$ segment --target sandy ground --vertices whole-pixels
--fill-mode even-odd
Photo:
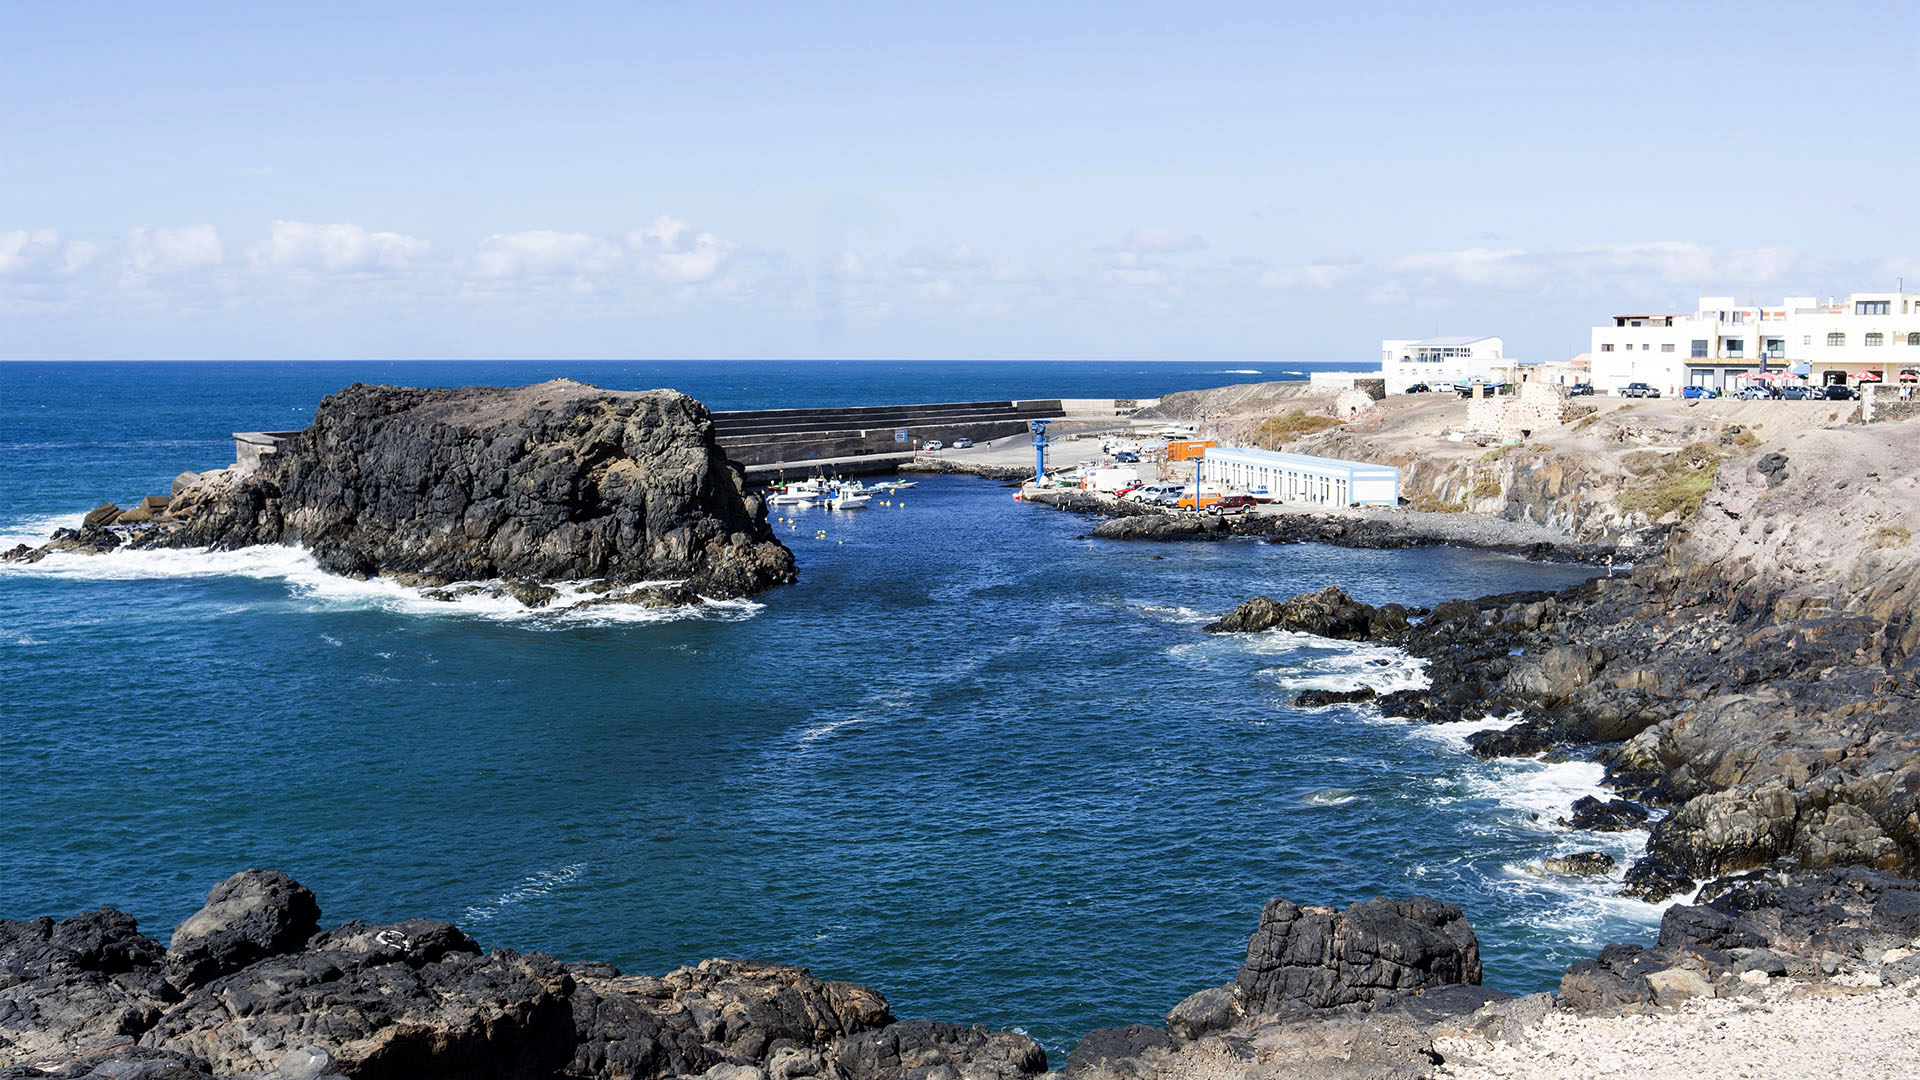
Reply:
[[[1436,1075],[1461,1080],[1527,1077],[1548,1080],[1625,1077],[1648,1080],[1720,1080],[1799,1077],[1846,1078],[1908,1077],[1920,1075],[1920,993],[1913,988],[1854,989],[1828,984],[1819,987],[1772,985],[1745,997],[1690,999],[1670,1013],[1600,1017],[1554,1012],[1531,1028],[1524,1044],[1463,1039],[1437,1039],[1436,1048],[1446,1060]]]

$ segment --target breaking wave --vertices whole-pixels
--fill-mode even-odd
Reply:
[[[200,549],[122,550],[99,554],[57,552],[35,564],[0,564],[0,573],[58,579],[118,581],[236,578],[283,582],[291,598],[309,603],[313,610],[378,609],[409,616],[455,616],[517,624],[529,629],[563,629],[624,624],[662,623],[694,618],[733,621],[749,618],[765,607],[749,599],[704,600],[698,605],[663,607],[603,602],[581,581],[551,583],[557,595],[545,606],[533,607],[495,590],[500,581],[476,581],[444,590],[409,587],[387,578],[353,579],[326,572],[306,549],[291,546],[265,545],[229,551]],[[637,582],[635,588],[678,585],[678,581]]]

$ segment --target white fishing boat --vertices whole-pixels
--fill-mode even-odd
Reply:
[[[873,497],[870,492],[863,490],[842,489],[828,499],[828,505],[830,509],[839,510],[848,510],[868,507]]]
[[[768,499],[768,504],[776,506],[806,506],[825,499],[830,495],[825,482],[817,480],[808,480],[788,484],[771,494]]]

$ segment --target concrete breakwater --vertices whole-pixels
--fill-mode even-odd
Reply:
[[[1123,417],[1153,401],[1136,399],[1036,399],[821,408],[724,411],[711,413],[715,437],[730,459],[748,468],[850,458],[907,456],[931,442],[947,443],[964,438],[981,442],[1025,433],[1032,421]]]

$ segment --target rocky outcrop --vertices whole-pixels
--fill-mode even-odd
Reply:
[[[1432,1028],[1442,1019],[1467,1014],[1509,995],[1479,988],[1481,969],[1476,936],[1458,907],[1426,898],[1376,899],[1340,910],[1273,900],[1266,905],[1234,984],[1195,992],[1168,1011],[1165,1030],[1138,1024],[1092,1032],[1078,1043],[1064,1069],[1073,1078],[1210,1075],[1223,1064],[1242,1070],[1257,1066],[1266,1074],[1329,1077],[1427,1077],[1440,1059],[1433,1053]],[[1234,1047],[1226,1062],[1217,1061],[1225,1047]]]
[[[108,908],[67,919],[0,923],[0,1078],[48,1076],[193,1080],[216,1077],[394,1080],[413,1077],[638,1080],[687,1075],[773,1080],[817,1076],[848,1080],[891,1080],[951,1074],[990,1080],[1017,1080],[1046,1071],[1045,1053],[1025,1035],[929,1021],[896,1022],[880,994],[857,984],[818,980],[801,968],[717,959],[659,977],[629,976],[606,964],[564,964],[540,953],[488,952],[450,923],[419,919],[381,925],[353,922],[319,932],[313,894],[283,874],[248,870],[215,887],[205,906],[178,927],[169,950],[139,934],[133,918]]]
[[[205,905],[174,930],[166,956],[166,967],[170,983],[181,988],[194,988],[264,958],[297,950],[318,931],[319,907],[311,891],[282,873],[250,870],[233,876],[207,893]]]
[[[1244,1009],[1251,1013],[1274,1013],[1373,1002],[1392,995],[1450,985],[1478,985],[1482,974],[1477,939],[1458,906],[1424,898],[1374,900],[1349,906],[1344,912],[1324,907],[1302,907],[1277,898],[1266,905],[1234,985]]]
[[[1348,640],[1377,640],[1390,638],[1406,630],[1409,625],[1406,609],[1395,603],[1378,608],[1355,601],[1337,586],[1330,586],[1317,592],[1298,595],[1284,602],[1263,596],[1255,597],[1203,629],[1210,633],[1248,633],[1277,629]]]
[[[643,582],[677,579],[702,597],[742,597],[794,580],[794,560],[767,525],[764,507],[716,444],[707,410],[696,401],[673,391],[605,391],[566,379],[520,388],[421,389],[355,385],[322,400],[312,426],[288,439],[251,471],[232,469],[176,478],[174,495],[144,501],[142,527],[117,538],[143,547],[296,544],[309,548],[325,570],[352,576],[384,575],[423,587],[484,580]],[[93,534],[109,527],[103,523],[54,540],[62,551],[113,546]],[[111,527],[129,526],[128,512],[116,515]]]

